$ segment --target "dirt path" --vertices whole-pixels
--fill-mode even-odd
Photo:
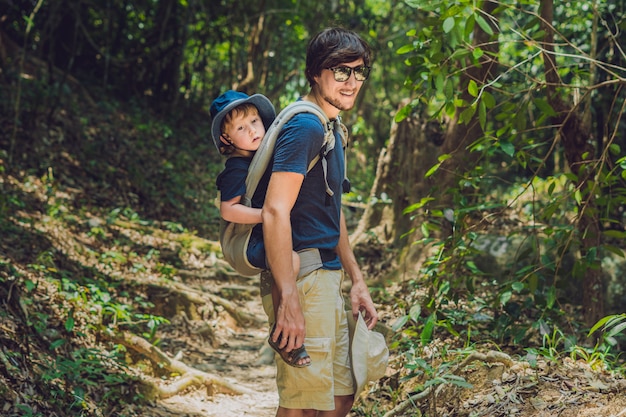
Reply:
[[[256,330],[243,333],[233,333],[230,340],[212,353],[210,357],[194,357],[194,367],[204,371],[219,375],[231,382],[257,391],[256,394],[236,395],[216,394],[211,396],[205,391],[195,390],[184,395],[178,395],[160,402],[160,406],[184,416],[223,417],[250,416],[259,417],[274,417],[278,400],[275,387],[275,367],[272,360],[273,356],[264,346],[265,332]]]
[[[214,321],[216,338],[218,342],[216,347],[212,347],[208,341],[188,334],[184,327],[173,321],[161,348],[196,369],[222,377],[230,383],[254,390],[256,394],[232,395],[218,393],[212,395],[205,390],[194,389],[167,399],[159,400],[154,409],[142,411],[143,416],[227,417],[251,416],[256,417],[275,417],[278,400],[275,383],[275,369],[273,352],[266,342],[267,332],[266,316],[257,295],[250,297],[244,308],[263,321],[261,325],[247,328],[238,327],[225,312]]]

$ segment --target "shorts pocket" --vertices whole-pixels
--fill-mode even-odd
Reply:
[[[279,379],[278,383],[280,388],[290,391],[296,390],[302,392],[331,392],[333,381],[332,374],[333,364],[331,352],[331,338],[306,338],[304,345],[311,359],[311,365],[304,368],[297,368],[291,367],[283,362],[281,365],[286,372],[283,373],[284,377]]]
[[[299,278],[297,282],[298,286],[300,292],[301,300],[306,296],[310,295],[312,291],[316,290],[317,286],[318,278],[320,274],[320,270],[318,269],[304,276]]]

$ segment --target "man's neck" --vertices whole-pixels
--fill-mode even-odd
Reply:
[[[303,100],[311,102],[318,105],[322,109],[326,115],[330,120],[336,119],[340,112],[340,110],[328,102],[318,95],[313,88],[309,93],[303,97]]]

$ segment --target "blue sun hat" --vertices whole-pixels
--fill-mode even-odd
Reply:
[[[274,106],[268,98],[260,94],[256,94],[249,96],[245,93],[232,90],[228,90],[213,101],[210,107],[210,114],[212,119],[211,132],[212,138],[216,147],[219,152],[221,141],[220,139],[221,131],[220,127],[225,116],[236,107],[246,103],[250,103],[256,106],[258,110],[266,130],[269,128],[276,115]]]

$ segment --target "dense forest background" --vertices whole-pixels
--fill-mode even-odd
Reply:
[[[358,31],[374,47],[375,62],[355,108],[342,116],[350,129],[349,170],[353,190],[344,198],[355,248],[381,312],[385,332],[396,360],[372,397],[355,406],[354,415],[442,415],[443,387],[470,388],[469,377],[458,371],[471,360],[511,365],[500,356],[475,356],[484,347],[524,360],[537,372],[538,359],[561,364],[564,358],[584,363],[592,371],[624,375],[623,348],[626,325],[626,145],[624,111],[626,104],[626,1],[331,0],[327,2],[272,0],[234,2],[197,0],[0,0],[0,408],[2,415],[142,415],[141,407],[200,382],[213,390],[241,393],[242,389],[169,357],[173,329],[194,328],[215,348],[227,321],[245,327],[260,320],[245,312],[242,280],[221,260],[214,181],[224,162],[210,143],[208,105],[227,88],[267,95],[279,110],[309,89],[303,71],[307,40],[324,26],[339,25]],[[621,393],[626,385],[606,382],[593,392]],[[184,375],[178,387],[162,383]],[[448,415],[464,415],[457,404]]]

